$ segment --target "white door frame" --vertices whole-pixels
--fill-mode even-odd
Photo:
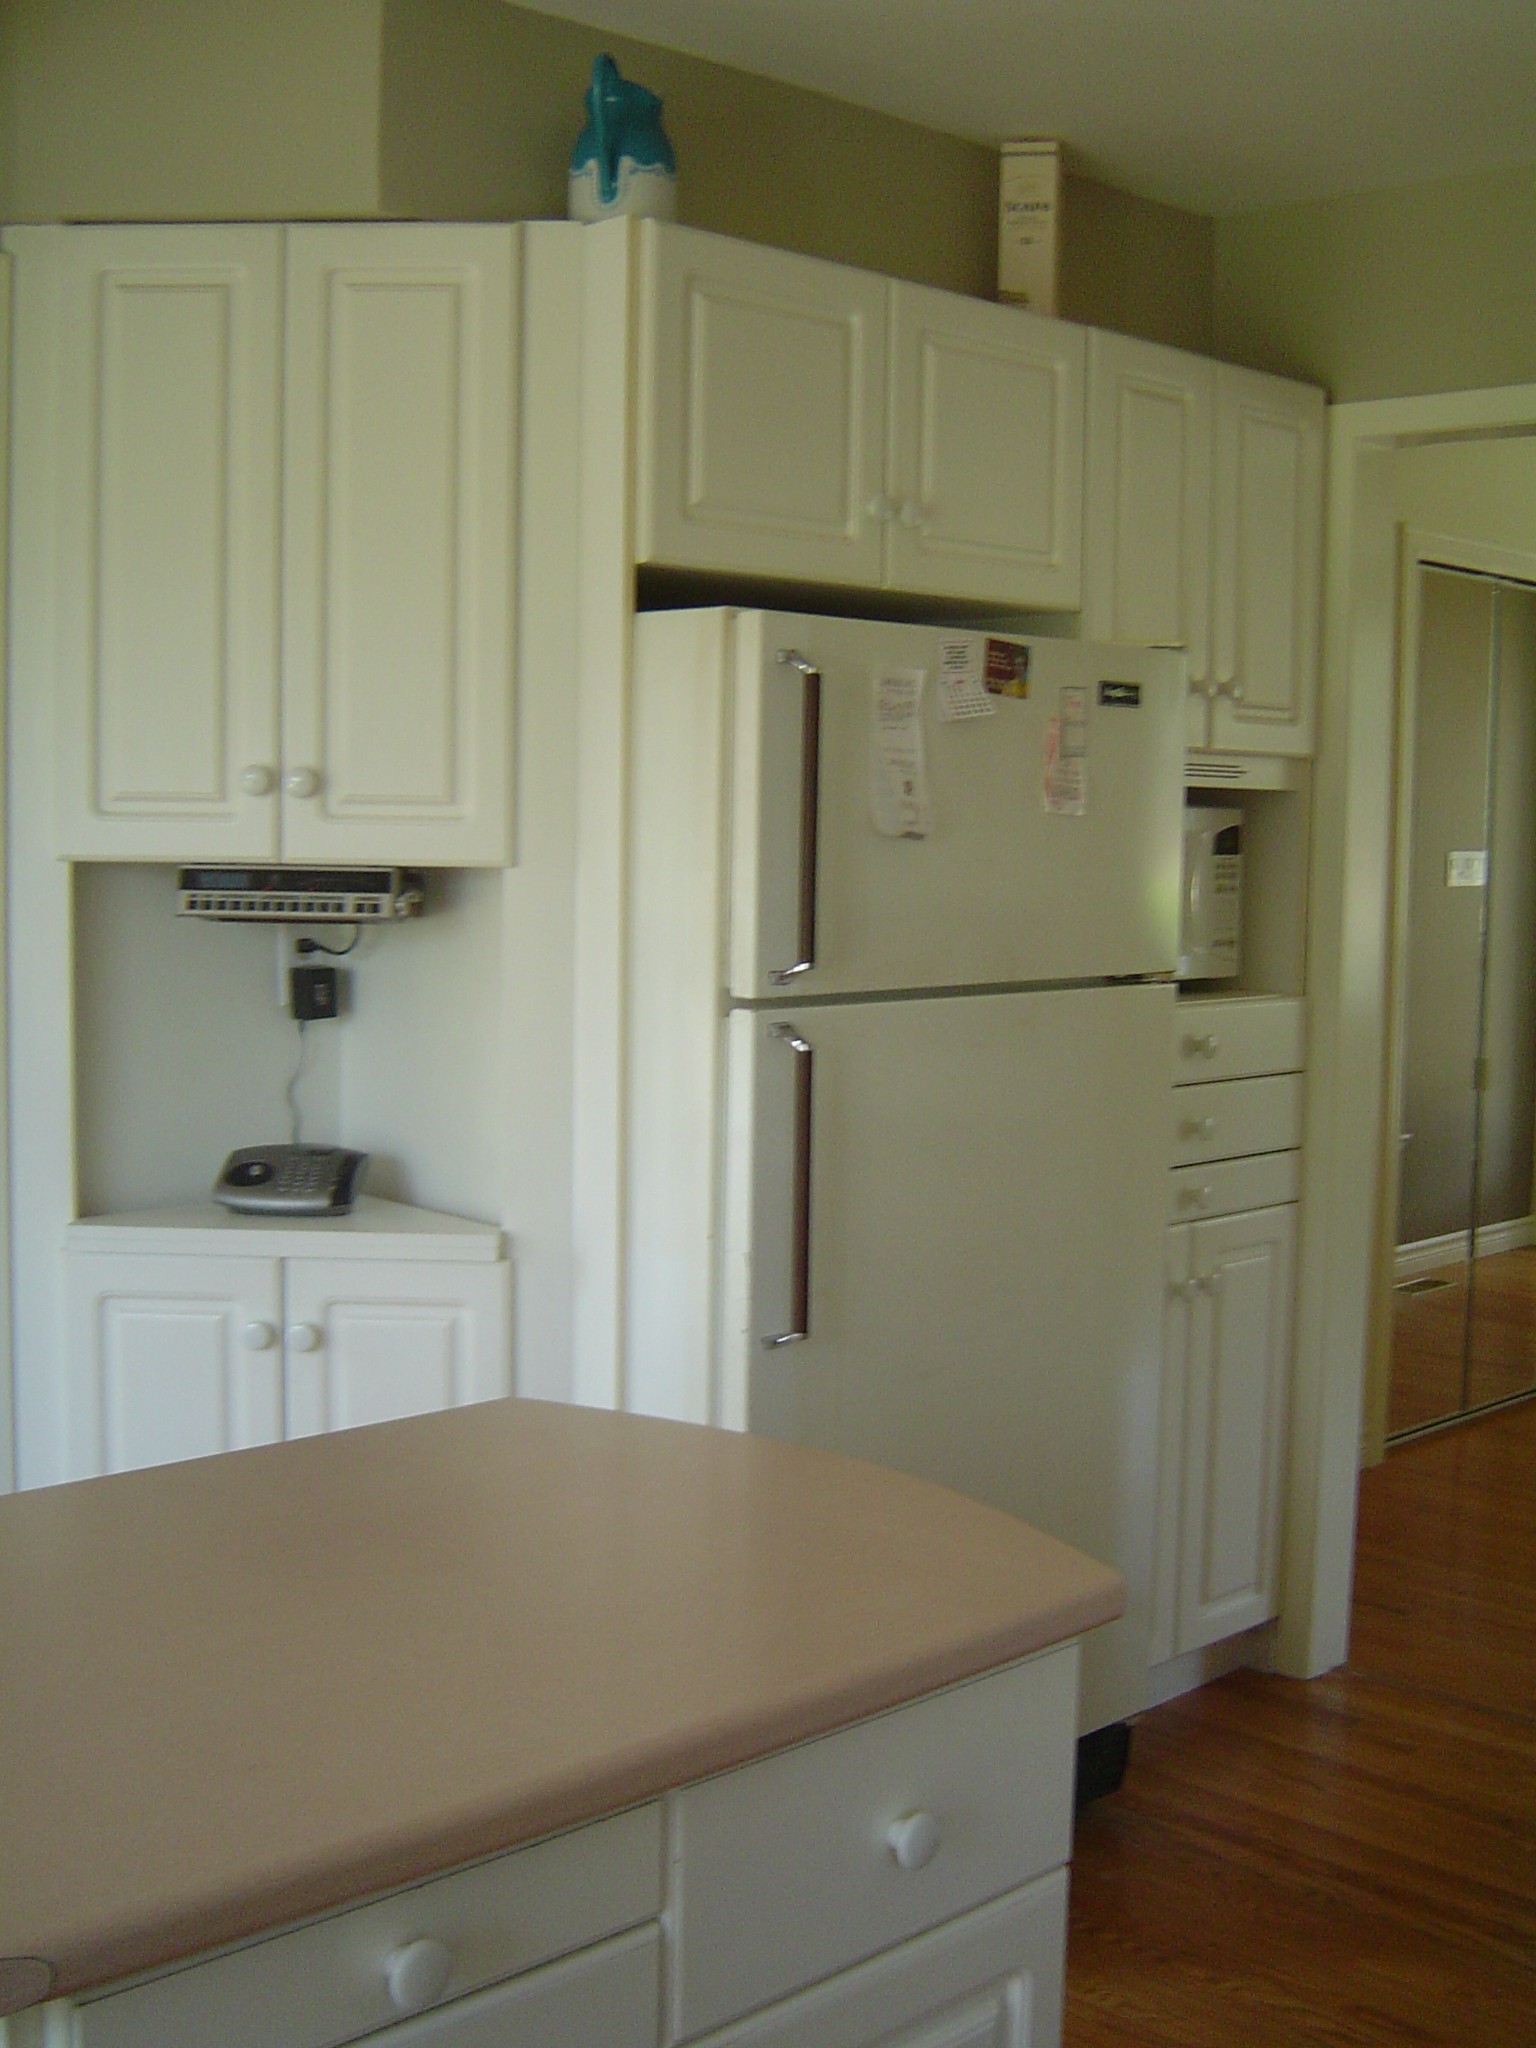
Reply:
[[[1297,1335],[1281,1610],[1274,1653],[1278,1669],[1309,1677],[1338,1665],[1347,1655],[1363,1395],[1381,1217],[1390,988],[1395,707],[1399,568],[1394,489],[1395,450],[1422,440],[1536,432],[1536,385],[1341,404],[1331,408],[1323,651],[1308,936],[1309,1050]]]

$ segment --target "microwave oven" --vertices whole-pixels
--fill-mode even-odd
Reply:
[[[1201,980],[1234,977],[1241,967],[1242,853],[1243,813],[1235,808],[1188,806],[1185,811],[1178,979]]]

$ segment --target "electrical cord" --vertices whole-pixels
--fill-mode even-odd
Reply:
[[[301,1115],[295,1091],[304,1072],[307,1049],[304,1020],[300,1020],[297,1025],[299,1037],[299,1052],[298,1059],[285,1091],[285,1097],[288,1105],[290,1122],[290,1142],[297,1146],[301,1141]]]
[[[320,953],[337,958],[345,957],[357,948],[361,935],[362,927],[360,923],[355,925],[352,938],[346,946],[333,947],[316,938],[305,936],[296,940],[295,951],[303,955]]]

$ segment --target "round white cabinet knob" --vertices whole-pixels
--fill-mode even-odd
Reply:
[[[889,495],[881,493],[871,498],[867,503],[865,509],[867,518],[879,523],[888,523],[895,515],[896,509],[895,504]]]
[[[241,1331],[241,1344],[249,1351],[263,1351],[271,1348],[276,1341],[277,1331],[270,1322],[255,1320],[245,1324]]]
[[[1187,1057],[1197,1057],[1214,1058],[1219,1050],[1219,1038],[1213,1033],[1187,1035],[1184,1041],[1184,1050]]]
[[[1184,1119],[1182,1127],[1183,1136],[1190,1139],[1206,1138],[1212,1135],[1215,1127],[1215,1120],[1213,1116],[1208,1115],[1196,1118],[1192,1117]]]
[[[318,1327],[309,1323],[299,1323],[289,1326],[286,1332],[286,1344],[292,1350],[303,1353],[313,1352],[321,1348],[322,1334]]]
[[[927,516],[925,508],[918,500],[908,500],[901,505],[898,516],[902,526],[910,530],[919,530],[925,525]]]
[[[886,1842],[899,1866],[905,1870],[914,1871],[925,1867],[937,1852],[941,1841],[941,1827],[935,1816],[922,1810],[898,1818],[886,1830]]]
[[[288,772],[283,779],[283,790],[289,796],[302,799],[312,798],[318,794],[320,786],[320,776],[314,768],[302,767]]]
[[[452,1972],[454,1959],[452,1951],[440,1940],[428,1937],[405,1943],[390,1953],[385,1962],[386,1988],[391,2005],[401,2013],[419,2013],[436,2003],[446,1990]]]
[[[254,796],[264,796],[270,794],[275,787],[276,777],[272,768],[262,764],[252,764],[244,769],[240,776],[240,786],[245,793]]]

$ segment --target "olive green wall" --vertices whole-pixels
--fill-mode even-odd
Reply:
[[[679,215],[697,225],[976,295],[991,296],[995,284],[998,163],[993,150],[807,92],[493,0],[271,0],[247,6],[203,0],[0,0],[0,218],[12,220],[564,216],[565,169],[594,55],[603,48],[661,95],[680,164]],[[1211,222],[1068,175],[1060,310],[1069,316],[1196,348],[1210,347],[1214,260]]]
[[[1223,357],[1322,382],[1336,401],[1402,396],[1536,381],[1536,170],[1533,166],[1241,216],[1215,224],[1215,345]]]
[[[377,86],[380,28],[378,0],[228,0],[8,0],[0,0],[0,218],[17,221],[81,218],[145,220],[353,216],[373,211],[377,186]]]

